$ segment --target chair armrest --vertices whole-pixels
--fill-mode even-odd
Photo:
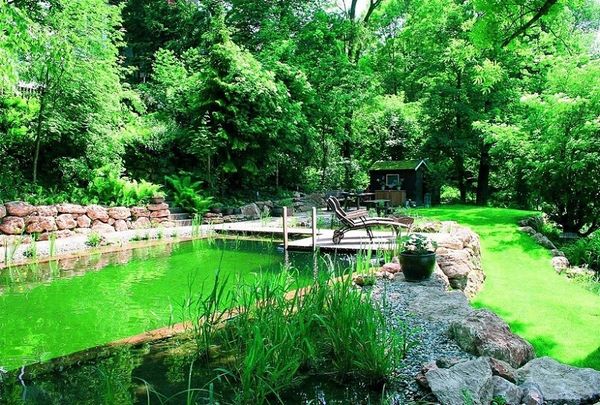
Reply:
[[[369,216],[368,215],[368,211],[364,210],[356,210],[358,211],[354,211],[347,213],[346,217],[349,219],[357,219],[365,217]]]

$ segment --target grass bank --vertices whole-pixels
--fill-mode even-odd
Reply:
[[[569,364],[600,369],[600,296],[591,292],[576,282],[556,274],[550,263],[551,259],[550,252],[536,244],[530,236],[517,232],[517,221],[533,213],[521,210],[454,205],[418,210],[419,215],[442,220],[453,220],[470,227],[481,236],[482,256],[483,267],[487,277],[484,288],[473,301],[473,306],[492,309],[511,326],[512,330],[532,343],[538,357],[547,355]]]

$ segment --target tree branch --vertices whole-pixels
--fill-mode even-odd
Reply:
[[[516,38],[523,34],[528,29],[534,24],[542,17],[548,13],[554,4],[556,4],[558,0],[546,0],[542,6],[531,19],[524,24],[519,27],[514,33],[504,40],[501,46],[505,47]]]

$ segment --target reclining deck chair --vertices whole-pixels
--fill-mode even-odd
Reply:
[[[405,220],[401,221],[389,218],[369,218],[367,210],[359,210],[347,213],[343,209],[339,201],[336,197],[330,196],[327,201],[328,205],[335,214],[342,224],[341,228],[334,231],[333,240],[334,244],[339,244],[347,231],[359,229],[365,229],[371,241],[373,238],[372,228],[380,226],[389,226],[397,237],[402,227],[410,229],[412,225],[412,221]]]

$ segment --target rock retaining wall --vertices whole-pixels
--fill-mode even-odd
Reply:
[[[173,226],[169,219],[170,215],[169,205],[165,203],[131,207],[106,207],[98,205],[90,205],[84,206],[76,204],[65,203],[54,205],[35,206],[21,201],[14,201],[0,205],[0,235],[28,235],[37,234],[39,240],[47,240],[50,234],[54,234],[59,238],[71,236],[76,233],[85,234],[93,232],[105,233],[135,229],[141,229],[159,225],[168,226]]]

